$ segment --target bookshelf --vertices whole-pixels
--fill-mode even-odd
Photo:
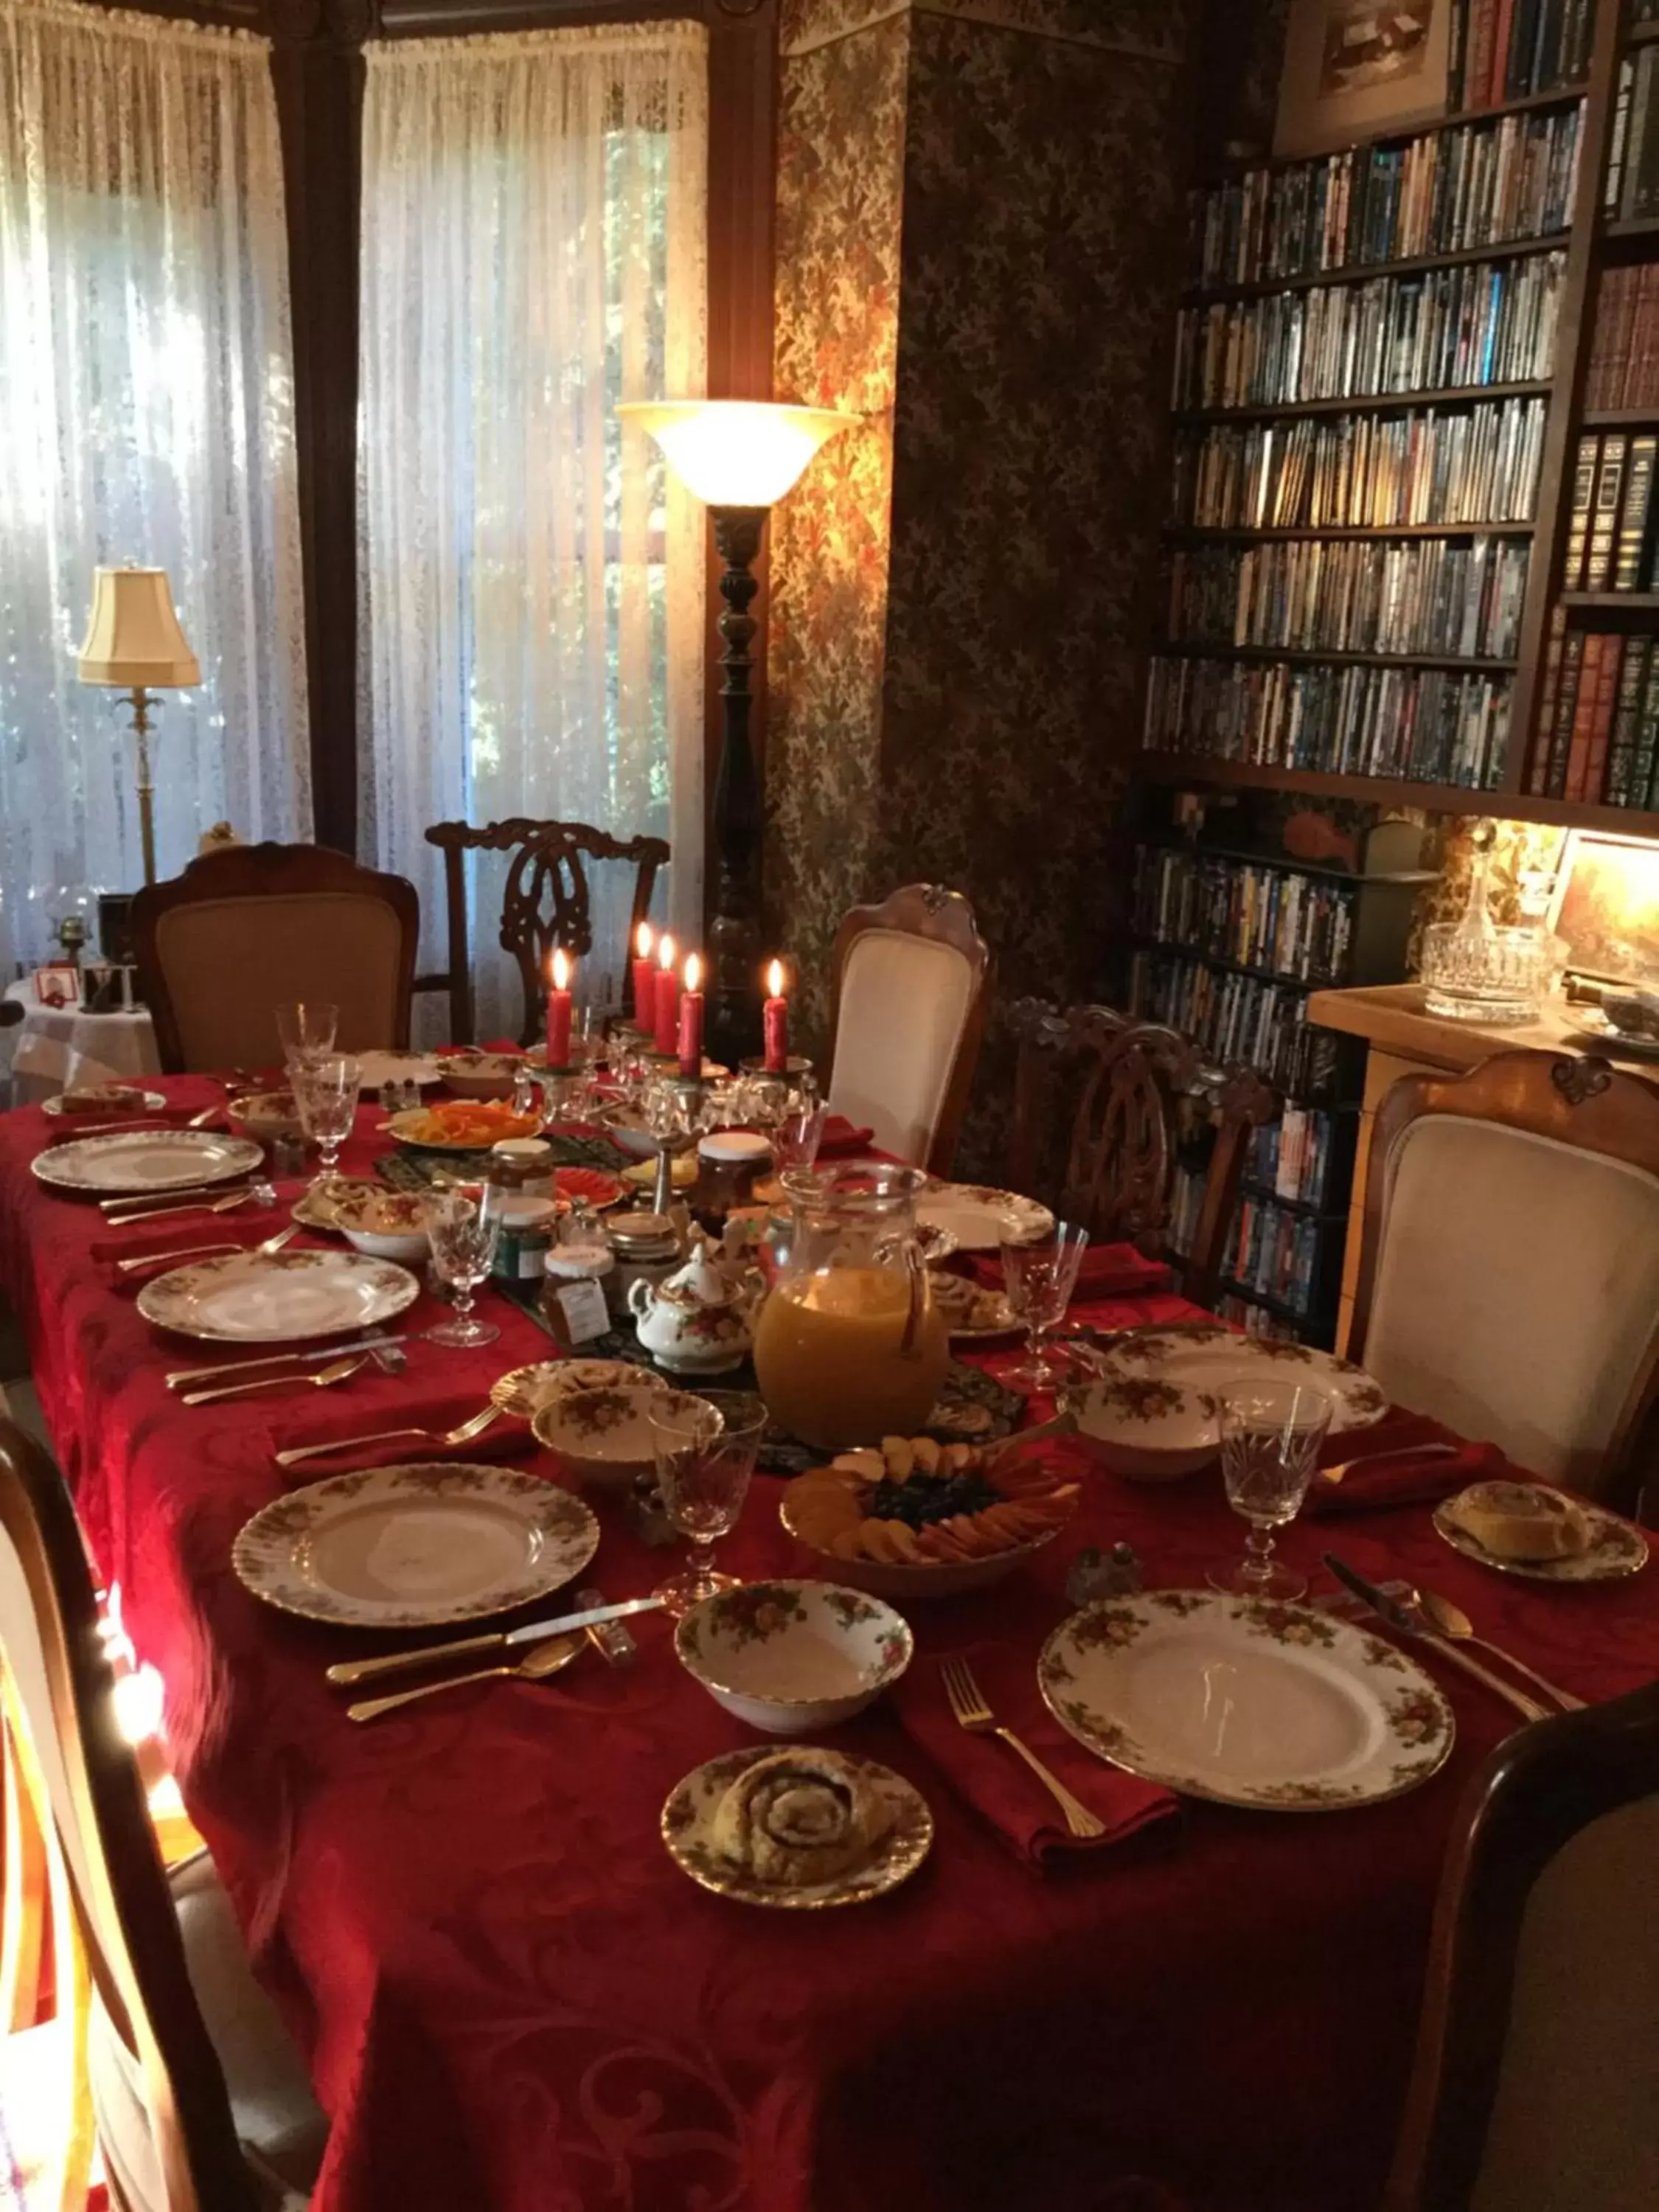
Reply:
[[[1149,785],[1285,793],[1659,836],[1659,9],[1649,0],[1595,0],[1588,72],[1574,82],[1355,143],[1331,157],[1234,161],[1200,187],[1172,413],[1176,477],[1167,543],[1172,580],[1184,561],[1212,563],[1202,620],[1190,621],[1172,589],[1148,687],[1140,767]],[[1373,439],[1497,441],[1501,434],[1510,495],[1485,513],[1388,507],[1376,519],[1308,507],[1329,493],[1330,458]],[[1346,584],[1377,598],[1465,574],[1484,591],[1501,574],[1505,597],[1500,646],[1378,652],[1329,626],[1319,589],[1327,565],[1351,554]],[[1592,503],[1609,441],[1647,441],[1651,489],[1626,533],[1641,546],[1631,589],[1566,572],[1588,441],[1595,441]],[[1547,304],[1505,320],[1496,351],[1455,363],[1433,333],[1419,343],[1432,288],[1478,283],[1480,300],[1519,301],[1522,283],[1547,287]],[[1331,390],[1322,368],[1350,349],[1360,301],[1437,372],[1407,390]],[[1650,380],[1635,395],[1607,389],[1607,313],[1647,284]],[[1499,132],[1511,161],[1485,226],[1465,220],[1478,195],[1436,194],[1434,178],[1498,157]],[[1346,732],[1358,714],[1431,720],[1427,744],[1356,751]],[[1603,697],[1563,708],[1564,686],[1595,637]],[[1356,688],[1368,669],[1391,687],[1408,675],[1419,688],[1374,696]],[[1565,131],[1576,133],[1576,167],[1565,191],[1558,153]],[[1651,695],[1651,765],[1644,779],[1640,718]],[[1223,633],[1230,572],[1239,579],[1231,635]],[[1398,381],[1396,346],[1381,374],[1349,381]],[[1466,319],[1474,294],[1440,295]],[[1217,498],[1239,484],[1248,514]],[[1613,723],[1632,716],[1620,754]]]

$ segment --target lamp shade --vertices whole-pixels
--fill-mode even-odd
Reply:
[[[788,493],[821,446],[859,418],[833,410],[759,402],[687,400],[624,403],[616,410],[619,416],[638,422],[657,441],[675,471],[696,497],[712,507],[768,507]]]
[[[201,681],[199,665],[184,635],[174,608],[167,572],[161,568],[100,567],[96,569],[94,597],[87,633],[77,659],[81,682],[127,687],[164,688],[193,686]]]

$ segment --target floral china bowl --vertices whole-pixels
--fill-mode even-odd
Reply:
[[[586,1487],[627,1489],[639,1474],[656,1468],[652,1417],[688,1416],[699,1408],[720,1422],[718,1412],[703,1401],[648,1377],[645,1381],[562,1390],[538,1404],[532,1417],[532,1433]]]
[[[913,1634],[901,1614],[878,1599],[852,1589],[815,1580],[750,1583],[717,1593],[694,1607],[678,1623],[675,1641],[679,1661],[726,1711],[754,1728],[777,1735],[805,1735],[853,1717],[904,1674],[914,1652]]]
[[[374,1256],[416,1264],[425,1259],[428,1249],[428,1203],[423,1195],[358,1185],[347,1185],[327,1194],[326,1204],[332,1224],[356,1249]]]
[[[439,1062],[444,1086],[453,1096],[471,1101],[487,1102],[511,1097],[522,1058],[521,1054],[495,1054],[468,1050],[445,1054]]]
[[[226,1103],[226,1115],[232,1126],[256,1141],[268,1143],[278,1139],[301,1136],[303,1133],[296,1101],[291,1090],[275,1090],[241,1093]]]

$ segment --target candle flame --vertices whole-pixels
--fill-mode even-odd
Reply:
[[[677,949],[674,939],[671,934],[665,932],[659,942],[658,953],[660,966],[665,971],[672,968],[675,962]]]
[[[551,975],[553,989],[562,992],[568,989],[570,979],[571,963],[562,948],[554,948],[551,957]]]
[[[635,946],[636,957],[647,960],[652,955],[654,939],[652,927],[648,922],[642,921],[638,926],[635,935]]]
[[[769,964],[767,981],[768,995],[774,999],[781,998],[784,992],[785,975],[782,963],[775,958]]]
[[[694,953],[687,957],[684,972],[684,988],[688,993],[696,993],[700,988],[702,975],[702,964],[698,956]]]

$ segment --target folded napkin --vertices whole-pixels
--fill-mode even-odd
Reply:
[[[1011,1729],[1061,1783],[1106,1825],[1105,1836],[1090,1841],[1072,1837],[1054,1800],[1015,1752],[994,1736],[972,1735],[960,1727],[951,1711],[937,1661],[919,1657],[892,1695],[901,1723],[957,1790],[1030,1868],[1039,1872],[1050,1859],[1103,1849],[1178,1811],[1178,1802],[1171,1792],[1105,1765],[1060,1729],[1042,1701],[1030,1657],[1001,1645],[979,1645],[964,1652],[984,1698],[1001,1724]]]
[[[1167,1264],[1147,1258],[1128,1243],[1120,1243],[1093,1245],[1084,1252],[1073,1296],[1079,1298],[1135,1295],[1164,1287],[1170,1278]],[[1000,1287],[1004,1278],[1000,1255],[987,1253],[964,1255],[974,1276],[988,1287]]]
[[[818,1157],[863,1152],[872,1145],[874,1133],[872,1127],[855,1125],[848,1117],[832,1113],[826,1117],[818,1147]]]
[[[440,1400],[413,1398],[370,1405],[353,1396],[354,1385],[375,1375],[372,1364],[343,1388],[340,1397],[324,1393],[322,1405],[297,1407],[293,1418],[270,1422],[270,1449],[273,1452],[340,1440],[341,1450],[308,1460],[285,1472],[296,1486],[349,1470],[434,1459],[494,1462],[523,1455],[538,1448],[527,1423],[506,1413],[468,1443],[446,1446],[434,1439],[466,1422],[482,1409],[477,1389]],[[399,1437],[375,1444],[352,1447],[350,1439],[407,1427],[432,1431],[432,1437]]]
[[[1303,1508],[1304,1517],[1324,1517],[1439,1502],[1474,1482],[1501,1476],[1509,1469],[1504,1455],[1491,1443],[1463,1442],[1442,1425],[1408,1413],[1386,1420],[1374,1430],[1345,1431],[1328,1438],[1321,1454],[1322,1466],[1336,1465],[1351,1459],[1360,1462],[1335,1485],[1316,1474]],[[1449,1443],[1458,1447],[1454,1453],[1424,1453],[1422,1446]]]
[[[238,1246],[248,1249],[288,1224],[287,1216],[276,1208],[257,1212],[239,1210],[222,1215],[201,1213],[163,1222],[132,1224],[122,1237],[100,1239],[90,1245],[90,1256],[100,1266],[107,1286],[131,1292],[167,1271],[159,1261],[150,1267],[124,1272],[116,1263],[140,1255],[186,1253],[205,1246]]]

